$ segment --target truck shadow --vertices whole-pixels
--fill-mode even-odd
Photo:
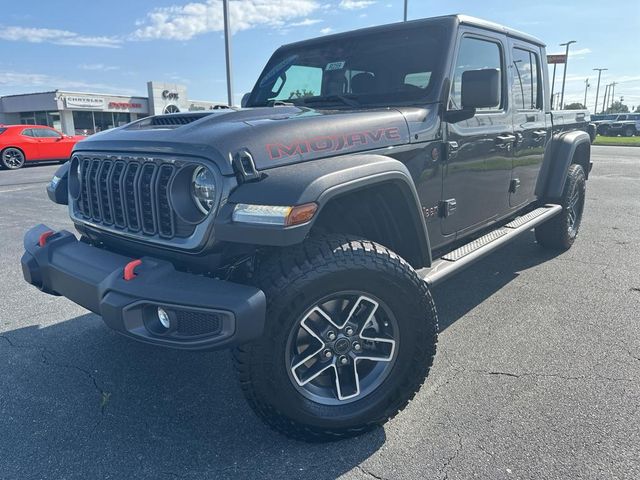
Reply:
[[[246,405],[233,373],[228,352],[196,353],[165,350],[136,343],[110,331],[96,315],[86,314],[67,321],[40,328],[33,326],[5,332],[0,337],[0,449],[3,453],[0,468],[8,478],[242,478],[333,479],[359,465],[382,447],[386,439],[384,428],[358,438],[331,444],[306,444],[284,438],[263,425]],[[554,255],[541,249],[527,235],[434,290],[443,330],[516,277],[519,271],[550,259]]]

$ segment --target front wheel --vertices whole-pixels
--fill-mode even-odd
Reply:
[[[584,208],[586,187],[586,178],[584,170],[581,165],[573,164],[569,166],[562,197],[560,203],[563,208],[559,214],[534,229],[537,242],[545,248],[564,250],[569,249],[573,244],[577,236],[581,221]]]
[[[406,406],[424,381],[435,355],[437,335],[437,313],[427,286],[404,260],[386,248],[373,242],[341,236],[332,235],[309,240],[290,250],[278,252],[264,260],[258,268],[257,285],[265,291],[268,304],[265,331],[261,339],[237,349],[233,356],[243,391],[252,408],[269,426],[291,437],[308,441],[334,440],[357,435],[385,422]]]
[[[630,137],[634,136],[635,132],[634,128],[632,127],[626,127],[623,132],[624,137]]]
[[[25,157],[22,151],[14,147],[10,147],[3,150],[1,154],[1,162],[3,167],[7,169],[13,170],[21,168],[25,162]]]

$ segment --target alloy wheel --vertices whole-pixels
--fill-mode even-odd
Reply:
[[[399,334],[397,321],[389,309],[384,303],[370,295],[359,292],[340,292],[324,298],[311,307],[295,325],[288,339],[286,351],[288,372],[294,386],[301,394],[315,402],[326,405],[337,405],[357,400],[371,393],[383,383],[392,369],[397,355]]]

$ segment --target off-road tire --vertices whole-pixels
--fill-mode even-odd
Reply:
[[[297,246],[272,253],[260,262],[254,283],[265,292],[267,300],[267,319],[263,336],[259,340],[234,349],[234,362],[242,389],[250,406],[266,424],[289,437],[312,442],[337,440],[358,435],[384,423],[405,407],[423,383],[432,364],[436,349],[438,326],[435,306],[427,286],[404,260],[392,251],[374,242],[341,235],[328,235],[310,239]],[[323,405],[306,398],[295,388],[289,374],[286,359],[286,343],[292,329],[307,310],[328,293],[354,288],[375,296],[389,305],[397,319],[400,337],[396,359],[389,374],[377,388],[364,397],[345,404]]]
[[[584,207],[586,187],[586,178],[584,170],[582,166],[577,164],[573,164],[569,167],[562,196],[559,203],[563,206],[562,212],[534,229],[537,242],[542,246],[546,248],[558,250],[567,250],[572,246],[577,236],[580,225]],[[574,225],[575,228],[571,228],[570,204],[572,197],[576,192],[579,196],[577,205],[576,218]]]

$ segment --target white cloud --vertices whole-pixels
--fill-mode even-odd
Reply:
[[[79,68],[84,70],[95,71],[113,71],[121,69],[119,68],[121,67],[115,66],[106,65],[99,63],[95,64],[83,64],[79,65]]]
[[[207,0],[200,2],[194,2],[179,6],[160,7],[149,12],[144,20],[138,23],[139,28],[134,31],[131,38],[140,40],[159,39],[188,40],[200,34],[219,31],[223,31],[223,19],[222,4],[220,0]],[[266,26],[285,27],[290,20],[305,17],[319,8],[317,0],[237,0],[229,3],[229,8],[231,28],[235,32],[249,29],[260,26]]]
[[[330,27],[326,27],[320,30],[320,32],[321,34],[325,35],[331,33],[333,30],[334,29]]]
[[[315,19],[305,18],[304,20],[297,22],[290,23],[289,25],[293,27],[302,26],[308,26],[320,23],[323,21],[320,19]]]
[[[376,3],[376,0],[341,0],[339,6],[340,8],[348,10],[353,10],[366,8]]]
[[[32,43],[50,43],[59,45],[72,46],[100,47],[107,48],[120,48],[122,41],[120,38],[105,36],[87,36],[65,30],[42,28],[31,28],[15,26],[0,26],[0,39],[11,41],[26,41]]]
[[[25,88],[33,87],[44,90],[65,89],[71,89],[85,91],[102,91],[108,93],[134,94],[136,91],[129,88],[116,87],[107,84],[88,82],[80,80],[71,80],[44,74],[7,71],[0,71],[0,94],[6,93],[10,93],[15,89],[20,93],[24,93]]]

